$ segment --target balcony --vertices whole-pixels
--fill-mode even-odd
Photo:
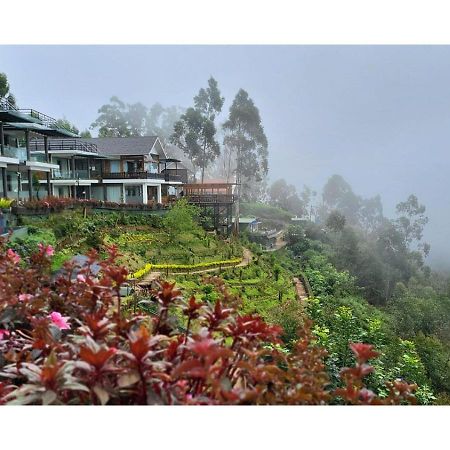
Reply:
[[[36,154],[32,154],[30,160],[33,161],[43,163],[47,163],[46,157],[45,154],[34,153]]]
[[[0,98],[0,110],[5,111],[15,111],[18,109],[10,103],[6,98]]]
[[[71,170],[67,171],[61,170],[54,170],[52,174],[52,178],[55,180],[64,180],[91,179],[91,177],[89,171],[80,169],[80,170],[71,171]]]
[[[107,179],[151,179],[169,182],[182,182],[181,176],[168,174],[154,173],[142,171],[136,171],[134,172],[117,172],[107,173],[103,174],[102,178]]]
[[[18,147],[4,146],[4,151],[3,156],[18,159],[21,161],[23,161],[27,160],[27,153],[25,148],[23,147]]]
[[[27,116],[48,128],[55,129],[61,129],[66,131],[74,135],[72,131],[57,123],[57,120],[47,115],[33,109],[18,109],[17,112],[25,116]]]
[[[93,153],[98,154],[97,145],[79,140],[80,139],[51,139],[48,143],[48,148],[49,152],[74,152]],[[35,140],[30,143],[30,147],[32,151],[45,152],[44,144],[44,140]]]
[[[231,194],[191,194],[186,196],[189,203],[193,204],[206,206],[209,205],[232,205],[235,201],[235,196]]]

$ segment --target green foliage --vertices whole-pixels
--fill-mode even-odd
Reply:
[[[302,306],[297,299],[290,298],[280,304],[277,304],[269,314],[270,321],[282,327],[283,331],[282,336],[283,341],[287,344],[290,345],[298,339],[298,333],[304,322],[304,311]]]
[[[198,209],[194,206],[189,204],[186,199],[181,199],[173,206],[164,218],[164,224],[173,242],[181,233],[201,233],[202,231],[196,221],[198,217]]]
[[[181,109],[175,106],[164,108],[161,104],[156,103],[149,109],[141,103],[127,104],[120,100],[116,95],[110,98],[110,103],[104,105],[98,110],[99,116],[91,125],[91,129],[99,129],[99,137],[117,137],[146,136],[155,135],[159,137],[164,141],[167,141],[173,129],[173,125],[179,117]]]
[[[344,228],[346,223],[346,219],[345,216],[338,211],[332,211],[329,215],[326,222],[326,227],[335,232],[341,232]]]
[[[271,222],[278,223],[289,224],[291,221],[292,214],[278,207],[261,203],[244,203],[244,202],[240,204],[242,214],[246,216],[254,216]]]
[[[71,132],[76,135],[80,134],[79,133],[79,129],[73,124],[68,120],[65,118],[64,118],[56,121],[56,126],[59,128],[63,128]]]
[[[338,271],[327,259],[324,255],[319,254],[312,250],[308,250],[305,255],[308,259],[307,266],[305,267],[304,272],[308,279],[316,296],[327,296],[331,295],[336,296],[343,296],[356,292],[355,279],[346,271]]]
[[[425,369],[434,389],[438,392],[450,392],[450,346],[445,344],[435,336],[427,336],[422,333],[418,333],[414,340],[416,348],[421,360],[424,362]]]
[[[13,238],[9,244],[9,247],[16,251],[20,255],[25,258],[36,252],[38,248],[38,244],[41,243],[45,245],[49,245],[56,246],[56,238],[54,234],[51,230],[47,229],[38,229],[31,227],[29,229],[29,233],[26,237],[20,238]]]
[[[303,215],[306,211],[305,204],[299,196],[294,185],[288,185],[284,179],[279,179],[274,182],[270,187],[268,192],[270,200],[270,204],[297,215]]]
[[[12,106],[16,106],[17,107],[15,98],[13,94],[12,94],[10,90],[10,86],[7,77],[8,76],[4,73],[0,73],[0,99],[5,98]]]
[[[253,177],[258,181],[262,176],[268,172],[268,142],[264,130],[259,112],[253,101],[245,90],[240,89],[236,95],[230,108],[228,119],[223,126],[225,133],[224,144],[230,148],[236,155],[237,165],[236,174],[238,181],[243,177]]]
[[[220,113],[225,99],[222,97],[216,80],[211,77],[208,81],[208,85],[207,89],[200,89],[198,95],[194,97],[194,107],[188,108],[185,113],[181,116],[179,121],[174,124],[174,131],[170,141],[183,150],[195,166],[201,168],[201,179],[203,183],[205,169],[220,155],[220,146],[215,136],[216,132],[215,119],[216,115]]]
[[[14,200],[9,199],[5,198],[0,198],[0,209],[6,209],[10,208],[14,201]]]

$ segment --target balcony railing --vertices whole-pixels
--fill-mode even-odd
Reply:
[[[32,161],[44,163],[47,163],[47,160],[45,154],[39,153],[34,153],[33,155],[32,153],[30,160]]]
[[[196,204],[210,205],[225,204],[230,204],[234,203],[235,199],[235,195],[221,194],[203,194],[205,195],[199,194],[200,195],[193,194],[195,195],[186,195],[187,200],[191,203]]]
[[[151,179],[160,180],[168,182],[172,181],[173,182],[182,182],[181,176],[168,174],[154,173],[142,171],[133,171],[131,172],[117,172],[107,173],[103,174],[102,178],[107,179]]]
[[[18,109],[8,101],[7,98],[0,98],[0,110],[7,111],[15,111]]]
[[[49,128],[58,129],[63,129],[69,132],[73,133],[73,131],[60,124],[56,123],[59,122],[55,119],[34,109],[17,109],[18,112],[24,115],[30,116],[31,118],[36,119],[43,125]]]
[[[49,151],[57,152],[58,151],[72,151],[93,153],[98,154],[98,149],[96,144],[85,142],[78,139],[52,139],[48,141],[48,147]],[[44,145],[44,141],[39,139],[40,140],[34,140],[30,143],[30,147],[32,151],[38,151],[43,152],[45,149]]]
[[[90,174],[88,170],[84,170],[82,169],[73,171],[71,170],[66,171],[62,170],[57,170],[57,169],[52,171],[52,178],[58,180],[62,180],[60,179],[66,180],[68,179],[73,180],[82,179],[86,179],[95,178],[90,176]]]
[[[26,149],[22,147],[18,147],[4,146],[4,149],[3,156],[18,159],[21,161],[25,161],[27,158],[27,154]]]

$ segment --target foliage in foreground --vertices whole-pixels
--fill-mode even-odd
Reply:
[[[0,403],[11,404],[321,404],[338,401],[353,404],[394,404],[414,402],[413,386],[397,381],[388,384],[389,395],[383,400],[366,388],[363,379],[374,370],[366,362],[377,355],[372,346],[360,343],[352,344],[351,349],[356,357],[356,366],[341,371],[342,385],[335,391],[327,390],[328,380],[323,361],[325,351],[314,344],[307,320],[291,353],[279,347],[281,328],[267,324],[257,315],[240,316],[233,308],[233,302],[226,291],[212,306],[192,298],[184,299],[174,284],[162,283],[154,295],[158,310],[153,317],[136,314],[124,317],[118,296],[120,287],[127,277],[126,269],[116,265],[117,250],[111,247],[108,259],[100,262],[102,269],[97,278],[90,269],[99,256],[93,251],[88,255],[90,264],[74,273],[74,267],[66,263],[66,274],[52,282],[49,272],[53,248],[40,244],[39,251],[23,262],[12,249],[6,250],[3,244],[0,253]],[[186,317],[186,330],[180,331],[173,319],[178,313]]]

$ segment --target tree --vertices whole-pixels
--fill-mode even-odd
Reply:
[[[32,185],[35,192],[38,200],[40,199],[39,197],[39,193],[41,185],[40,183],[40,179],[37,173],[35,172],[33,172],[32,177]]]
[[[346,219],[344,215],[338,211],[332,211],[328,217],[326,223],[327,228],[335,232],[339,232],[343,230],[345,226],[346,222]]]
[[[161,138],[163,142],[167,142],[173,131],[174,123],[179,119],[181,107],[173,106],[165,108],[159,103],[156,103],[149,109],[143,104],[139,102],[132,104],[127,104],[114,95],[110,100],[110,103],[103,105],[98,111],[100,116],[91,125],[91,129],[99,128],[99,137],[117,137],[144,136],[155,135]]]
[[[345,215],[348,221],[353,224],[358,224],[358,213],[360,208],[361,198],[355,195],[350,185],[339,175],[333,175],[326,183],[323,190],[323,195],[322,220],[324,220],[332,210],[338,210]]]
[[[145,129],[146,135],[157,135],[161,139],[163,143],[168,143],[173,132],[175,123],[179,120],[182,113],[184,112],[182,107],[174,106],[164,107],[159,103],[155,103],[148,111],[146,119],[146,127]]]
[[[169,211],[164,218],[164,223],[169,233],[170,239],[173,243],[182,233],[200,232],[200,228],[198,224],[199,212],[198,208],[188,203],[186,199],[180,199]]]
[[[297,193],[295,186],[291,185],[288,185],[284,179],[279,179],[274,182],[270,187],[268,192],[270,201],[272,205],[293,213],[294,214],[302,216],[305,211],[305,205],[304,203]]]
[[[7,77],[5,73],[0,73],[0,99],[5,98],[12,106],[16,107],[16,101],[14,96],[10,91],[10,86]]]
[[[92,138],[92,136],[89,130],[85,130],[81,132],[80,135],[81,138]]]
[[[77,135],[79,134],[79,129],[73,124],[64,117],[63,119],[58,119],[56,122],[56,126],[59,128],[63,128]]]
[[[140,102],[133,104],[128,104],[126,114],[125,112],[125,117],[129,131],[129,136],[141,136],[145,135],[146,125],[147,108],[141,103]]]
[[[220,113],[225,99],[221,97],[217,82],[212,76],[208,81],[208,89],[201,88],[197,96],[194,97],[194,107],[189,108],[174,125],[174,131],[171,137],[171,142],[183,150],[195,166],[201,168],[201,180],[204,181],[205,168],[220,155],[220,146],[215,137],[216,133],[215,119],[216,114]]]
[[[361,200],[359,215],[359,221],[362,228],[368,233],[373,232],[380,227],[383,221],[383,210],[380,195],[374,196],[376,197]]]
[[[396,226],[402,235],[406,244],[409,246],[413,241],[419,241],[422,239],[424,226],[427,224],[429,219],[425,215],[425,206],[420,204],[417,197],[415,195],[411,194],[405,202],[400,202],[396,207],[396,213],[401,216],[396,221]]]
[[[131,136],[130,128],[128,123],[127,110],[126,104],[114,95],[110,100],[110,104],[105,104],[98,110],[99,116],[91,125],[91,129],[99,128],[99,137],[127,137]]]
[[[223,125],[226,134],[224,138],[224,144],[234,151],[236,158],[236,175],[237,191],[235,233],[238,234],[239,230],[239,206],[242,177],[254,177],[258,182],[268,171],[268,142],[261,122],[261,118],[258,110],[253,101],[245,90],[240,89],[235,98],[230,108],[228,120]]]

